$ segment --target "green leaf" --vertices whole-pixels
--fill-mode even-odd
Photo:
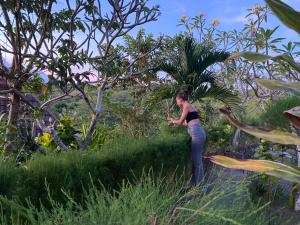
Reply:
[[[120,27],[119,23],[115,22],[112,24],[112,28],[115,29],[119,29]]]
[[[298,97],[300,97],[300,82],[296,82],[288,83],[282,81],[274,80],[270,80],[258,79],[259,78],[255,79],[256,82],[264,87],[265,87],[271,90],[280,91],[284,91],[289,92],[294,95]]]
[[[300,34],[300,12],[297,11],[293,9],[293,8],[279,0],[265,0],[267,4],[272,11],[285,25],[294,30],[299,34]]]
[[[85,26],[83,24],[79,19],[77,22],[76,20],[76,24],[79,29],[83,32],[87,31],[86,30]]]
[[[278,130],[275,130],[267,128],[261,128],[243,124],[237,120],[232,116],[228,110],[224,109],[220,109],[221,113],[223,113],[229,121],[229,122],[237,127],[243,131],[249,134],[262,139],[277,143],[289,145],[288,144],[300,145],[300,137],[296,135],[291,133]]]
[[[209,87],[206,85],[199,85],[194,91],[192,99],[199,100],[206,98],[212,98],[214,99],[222,102],[227,106],[236,111],[241,111],[241,99],[239,95],[233,92],[225,87],[223,87],[216,85],[211,85],[213,86]]]
[[[239,169],[256,172],[262,173],[293,182],[300,183],[300,171],[298,170],[283,164],[276,162],[265,160],[239,160],[224,156],[216,155],[209,158],[214,163],[221,166],[228,168],[235,169]]]
[[[236,59],[242,57],[246,59],[247,60],[254,62],[263,62],[268,60],[279,61],[283,61],[287,62],[290,66],[298,72],[300,72],[300,64],[296,62],[295,61],[293,58],[286,54],[274,56],[274,57],[267,55],[259,53],[251,52],[238,52],[231,55],[227,58],[225,62]]]
[[[294,61],[294,59],[288,55],[284,55],[281,57],[278,58],[281,59],[285,61],[294,69],[298,72],[300,73],[300,64]]]
[[[267,60],[274,59],[274,57],[259,53],[249,52],[238,52],[233,54],[225,60],[227,61],[235,59],[241,57],[243,57],[248,60],[254,62],[263,62]]]

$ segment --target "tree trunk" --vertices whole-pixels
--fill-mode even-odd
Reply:
[[[98,120],[99,117],[102,109],[102,104],[104,92],[104,87],[99,87],[98,92],[97,102],[95,110],[86,136],[80,147],[80,149],[85,150],[90,142],[92,138],[93,133],[96,127]]]
[[[298,184],[295,196],[294,209],[296,212],[300,212],[300,185]],[[300,145],[297,145],[296,151],[297,149],[297,154],[298,168],[300,168]]]
[[[240,136],[240,129],[236,128],[234,132],[233,138],[232,139],[231,143],[235,148],[238,144],[238,143]]]
[[[297,156],[298,168],[300,168],[300,145],[297,145]]]
[[[294,211],[299,212],[300,210],[300,184],[297,184],[296,189],[297,190],[293,190],[294,204]],[[297,160],[297,165],[299,169],[300,167],[300,145],[298,145],[296,146],[297,156],[296,154]],[[292,129],[293,133],[298,134],[296,135],[300,136],[300,128],[299,130],[296,126],[292,126]]]
[[[7,153],[11,153],[13,150],[12,142],[16,141],[17,133],[17,125],[19,115],[20,105],[20,98],[16,93],[12,93],[9,110],[7,126],[6,132],[7,138],[7,143],[5,147],[5,152]]]

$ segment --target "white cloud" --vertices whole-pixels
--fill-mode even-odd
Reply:
[[[243,23],[247,22],[247,20],[244,15],[239,15],[241,16],[231,17],[224,17],[220,19],[220,23],[230,24],[233,23]]]

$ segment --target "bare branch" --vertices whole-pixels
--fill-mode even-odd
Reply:
[[[36,110],[41,110],[45,112],[47,114],[52,117],[53,120],[57,123],[59,123],[59,121],[56,117],[53,112],[52,112],[46,107],[41,108],[40,106],[42,105],[39,99],[33,95],[29,95],[39,104],[35,105],[30,101],[27,98],[23,93],[15,89],[13,89],[13,92],[17,94],[22,100],[24,102],[32,108]]]
[[[53,102],[57,101],[67,96],[68,96],[67,92],[66,94],[61,95],[51,99],[42,104],[39,108],[42,109],[47,106]]]

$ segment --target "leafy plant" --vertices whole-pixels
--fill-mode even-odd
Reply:
[[[42,136],[36,137],[36,139],[37,143],[41,146],[45,148],[55,148],[55,144],[53,139],[51,135],[52,134],[50,134],[46,132],[41,135]]]
[[[59,136],[67,145],[71,149],[75,149],[78,147],[81,136],[81,132],[75,128],[75,122],[73,118],[69,116],[63,115],[61,115],[59,122],[60,122],[57,126],[56,128]],[[36,138],[37,143],[43,147],[50,149],[55,149],[53,148],[61,149],[57,145],[52,135],[48,132],[44,132],[41,136],[37,137]]]
[[[300,174],[299,170],[293,168],[280,163],[264,160],[237,160],[223,156],[214,156],[211,160],[215,163],[229,168],[242,169],[263,173],[288,180],[300,184]],[[284,144],[289,144],[300,145],[300,138],[297,134],[263,128],[259,128],[243,124],[231,116],[227,110],[221,110],[230,122],[242,130],[250,134],[263,139],[277,143]],[[300,14],[284,3],[279,0],[266,0],[266,2],[278,17],[283,22],[290,27],[299,32],[300,26],[299,22]],[[290,60],[290,58],[284,57],[273,57],[256,53],[238,53],[232,57],[243,56],[249,60],[258,61],[265,61],[271,59],[279,59],[287,62],[296,69],[298,68],[299,64]],[[258,80],[259,83],[270,88],[286,90],[298,96],[298,84],[293,83],[291,84],[286,84],[280,81],[268,80]],[[295,127],[300,128],[299,124],[300,118],[298,112],[299,106],[295,111],[297,113],[292,113],[287,112],[288,117],[294,125]],[[298,206],[300,199],[298,198],[295,205],[295,210],[300,210],[299,206]]]
[[[230,143],[232,136],[233,132],[233,128],[231,124],[226,121],[222,121],[218,124],[213,126],[213,125],[208,124],[205,128],[207,135],[207,141],[206,146],[207,151],[211,151],[214,152],[214,151],[223,149],[228,146],[228,143]]]
[[[292,96],[288,96],[286,97],[282,97],[273,101],[268,103],[266,108],[264,112],[260,115],[260,119],[259,120],[261,125],[268,127],[272,127],[277,129],[281,129],[289,131],[291,131],[291,128],[289,120],[282,112],[284,112],[299,105],[300,105],[300,100],[298,97]]]
[[[104,125],[102,125],[98,124],[93,134],[92,140],[89,145],[89,149],[95,150],[99,150],[106,142],[115,138],[122,135],[122,133],[120,132],[118,132],[117,128],[111,128]],[[83,134],[85,134],[86,130],[84,126],[83,130],[84,128]]]
[[[174,41],[175,42],[174,47],[172,44],[172,52],[175,47],[175,53],[170,55],[162,64],[159,69],[167,73],[174,81],[167,85],[158,86],[153,92],[153,98],[155,102],[161,100],[174,97],[179,90],[186,90],[190,93],[191,101],[197,101],[203,98],[212,98],[218,100],[235,109],[239,108],[239,97],[226,87],[220,85],[216,80],[214,73],[208,70],[218,62],[222,62],[230,55],[225,52],[211,51],[210,48],[203,43],[199,44],[191,37],[177,36]]]
[[[66,152],[57,152],[50,154],[35,154],[28,160],[17,167],[15,162],[11,160],[7,161],[0,161],[0,194],[10,199],[14,198],[25,204],[29,198],[34,206],[39,207],[41,202],[47,208],[51,208],[51,204],[47,191],[47,185],[53,199],[62,204],[68,201],[63,191],[68,192],[70,196],[79,203],[84,204],[82,197],[92,181],[97,188],[104,188],[118,190],[124,179],[132,181],[141,176],[143,172],[151,169],[154,175],[169,176],[181,176],[188,161],[189,149],[189,140],[186,135],[179,134],[173,135],[163,135],[152,137],[138,139],[124,135],[119,135],[114,139],[106,141],[102,146],[96,145],[89,146],[89,150],[85,152],[78,151]]]

